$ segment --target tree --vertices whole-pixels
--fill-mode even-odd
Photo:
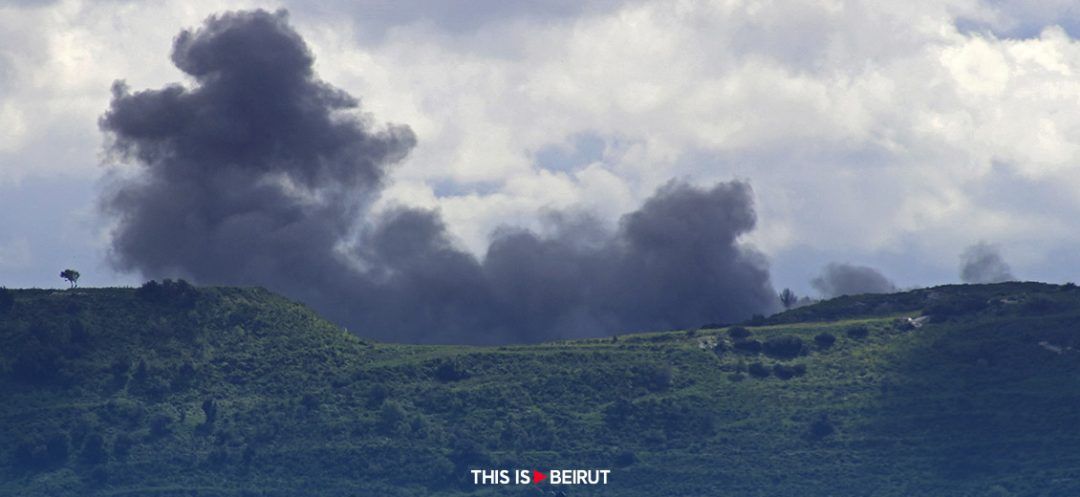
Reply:
[[[796,336],[786,335],[768,338],[763,345],[763,351],[769,356],[782,359],[790,359],[806,353],[806,347],[802,339]]]
[[[70,288],[74,288],[77,287],[77,282],[80,276],[79,272],[73,269],[68,268],[64,270],[60,273],[60,277],[66,280],[70,283]]]
[[[790,309],[798,302],[798,298],[792,290],[788,288],[784,288],[779,294],[779,298],[785,309]]]
[[[0,313],[7,312],[13,307],[15,302],[13,293],[5,287],[0,287]]]

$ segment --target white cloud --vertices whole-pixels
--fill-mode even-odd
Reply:
[[[307,13],[301,3],[292,4],[294,22],[313,47],[321,76],[357,95],[376,120],[410,124],[421,143],[399,170],[383,201],[438,208],[463,243],[479,251],[491,230],[502,223],[537,226],[544,208],[586,208],[611,222],[673,176],[701,182],[742,178],[752,181],[759,200],[760,229],[748,238],[771,255],[805,244],[827,253],[874,253],[913,243],[913,258],[936,257],[952,272],[956,254],[977,239],[993,240],[1022,261],[1076,242],[1080,199],[1059,200],[1054,209],[1036,212],[987,193],[989,185],[1014,183],[1027,190],[1080,186],[1080,85],[1080,43],[1052,22],[1070,10],[1063,3],[1040,14],[1044,28],[1026,39],[956,27],[959,20],[973,20],[1007,30],[1034,18],[1017,14],[1009,2],[990,5],[971,0],[896,2],[806,0],[790,2],[725,0],[606,4],[605,8],[530,17],[525,10],[448,28],[426,17],[389,14],[377,40],[364,35],[363,12]],[[14,68],[14,84],[0,96],[0,123],[23,131],[0,138],[0,154],[35,159],[2,166],[0,178],[82,166],[81,174],[96,175],[97,116],[107,106],[109,82],[126,77],[134,88],[157,87],[181,77],[166,59],[173,34],[221,7],[218,2],[88,3],[69,1],[27,14],[0,9],[0,43]],[[535,155],[548,146],[570,147],[582,133],[604,140],[603,156],[558,172],[541,169]],[[78,149],[45,151],[41,141],[58,136]],[[84,162],[48,159],[86,157]]]

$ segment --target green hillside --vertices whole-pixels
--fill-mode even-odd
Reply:
[[[941,287],[891,295],[844,297],[756,321],[754,326],[629,335],[606,339],[505,347],[411,346],[365,342],[328,323],[303,306],[257,288],[198,288],[172,282],[135,289],[11,290],[0,293],[0,496],[309,496],[540,495],[529,486],[474,486],[468,468],[612,468],[610,485],[566,489],[570,496],[1080,496],[1080,289],[1032,283]]]

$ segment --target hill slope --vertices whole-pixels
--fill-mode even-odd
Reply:
[[[612,468],[609,486],[569,488],[569,495],[1040,496],[1080,494],[1080,293],[1074,286],[1019,284],[949,286],[891,295],[847,297],[773,316],[756,326],[630,335],[619,338],[491,348],[367,343],[324,321],[302,306],[259,289],[191,288],[179,283],[135,289],[11,290],[11,303],[0,307],[0,495],[265,495],[269,496],[368,495],[538,495],[534,487],[473,486],[468,468]]]

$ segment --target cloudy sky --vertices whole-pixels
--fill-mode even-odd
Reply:
[[[1080,113],[1080,10],[1070,2],[950,1],[549,1],[543,2],[479,1],[167,2],[6,0],[0,8],[0,285],[60,287],[59,269],[75,266],[88,286],[137,283],[141,276],[116,271],[107,263],[111,226],[96,206],[108,174],[123,174],[124,167],[105,154],[98,119],[109,107],[111,84],[121,78],[134,90],[191,82],[168,60],[173,39],[181,29],[198,27],[209,14],[244,8],[288,9],[291,25],[308,41],[319,77],[357,97],[374,121],[409,125],[419,141],[409,157],[395,167],[378,204],[438,208],[460,246],[482,252],[489,234],[500,225],[537,227],[549,210],[589,210],[611,224],[673,177],[703,186],[738,178],[751,184],[759,222],[743,240],[769,259],[774,285],[814,295],[810,281],[832,261],[876,267],[901,288],[959,281],[961,253],[980,241],[995,245],[1018,278],[1059,282],[1080,279]]]

